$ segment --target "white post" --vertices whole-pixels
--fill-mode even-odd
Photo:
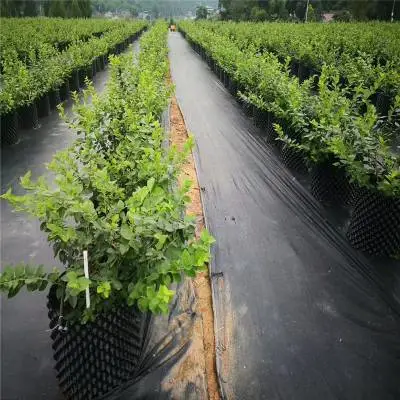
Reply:
[[[305,23],[307,22],[308,16],[309,1],[310,0],[307,0],[306,10],[305,17]]]
[[[84,273],[86,278],[89,279],[88,259],[88,253],[85,249],[85,251],[83,251],[84,263]],[[90,287],[86,288],[86,307],[87,309],[90,308],[90,295],[89,288]]]
[[[391,14],[391,23],[393,23],[394,19],[394,14],[395,4],[395,0],[393,0],[393,2]]]

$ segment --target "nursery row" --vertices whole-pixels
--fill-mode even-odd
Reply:
[[[291,72],[302,80],[314,75],[319,76],[323,65],[327,65],[337,70],[340,77],[340,83],[349,90],[374,102],[378,107],[382,114],[387,115],[389,108],[393,106],[395,97],[400,94],[400,26],[396,24],[377,23],[353,24],[309,24],[305,25],[272,23],[268,24],[222,22],[220,23],[205,23],[205,27],[217,33],[229,36],[238,46],[242,50],[251,49],[255,52],[269,52],[275,54],[282,63],[287,62]]]
[[[374,254],[397,255],[400,251],[400,156],[395,152],[392,128],[396,124],[389,118],[384,124],[379,120],[375,107],[367,102],[362,113],[356,99],[348,97],[346,91],[340,86],[338,71],[326,65],[322,67],[317,93],[312,88],[312,79],[302,82],[290,75],[275,55],[267,52],[262,55],[250,48],[241,50],[229,35],[217,34],[209,29],[207,25],[187,22],[183,22],[178,26],[192,45],[205,59],[232,93],[237,96],[247,114],[254,117],[255,124],[263,129],[269,141],[279,146],[284,163],[300,172],[310,171],[312,175],[312,192],[320,201],[352,206],[353,210],[348,235],[354,246]]]
[[[17,211],[24,211],[38,218],[53,247],[55,255],[67,268],[64,272],[56,268],[50,274],[43,268],[24,265],[5,268],[0,276],[0,289],[13,297],[24,285],[30,290],[43,290],[51,284],[49,308],[57,371],[61,387],[67,398],[82,399],[96,398],[131,378],[137,368],[143,342],[142,322],[146,315],[133,311],[136,304],[141,311],[166,312],[174,293],[169,287],[172,283],[180,280],[183,274],[193,276],[204,267],[210,256],[209,247],[213,240],[205,230],[199,239],[195,239],[195,219],[185,215],[190,182],[185,182],[181,188],[177,184],[177,178],[182,164],[191,148],[190,140],[182,153],[174,147],[165,148],[166,133],[160,124],[161,113],[167,108],[172,89],[167,79],[169,70],[167,40],[167,25],[159,22],[141,37],[139,54],[134,60],[131,54],[110,57],[110,78],[105,92],[98,96],[90,84],[84,92],[84,101],[76,100],[71,128],[78,132],[78,138],[69,149],[57,153],[47,167],[55,180],[49,183],[44,176],[33,182],[29,172],[20,181],[27,194],[20,196],[14,195],[10,190],[2,197],[10,202]],[[85,275],[83,251],[88,251],[89,273]],[[89,289],[90,306],[84,294]]]
[[[145,26],[145,22],[132,22],[116,25],[115,29],[109,30],[100,37],[94,37],[87,41],[75,41],[65,50],[60,52],[50,45],[44,44],[36,55],[32,57],[29,67],[18,58],[17,52],[11,49],[4,54],[2,60],[3,72],[1,76],[2,86],[0,94],[0,111],[2,122],[2,141],[8,140],[8,136],[13,137],[16,121],[16,113],[20,114],[22,127],[32,125],[31,120],[35,120],[35,109],[37,104],[40,113],[45,113],[49,102],[48,94],[56,101],[57,91],[61,90],[61,97],[67,89],[66,85],[72,90],[79,90],[79,75],[81,80],[87,75],[90,79],[95,71],[102,68],[107,61],[109,54],[121,52],[132,39],[136,38]]]
[[[16,51],[20,59],[28,64],[31,62],[31,57],[35,57],[34,52],[39,50],[42,45],[48,44],[60,51],[64,50],[71,44],[76,41],[86,41],[94,37],[99,37],[108,31],[121,28],[128,23],[124,21],[93,19],[73,19],[51,18],[1,18],[0,23],[2,27],[0,34],[0,38],[2,45],[0,52],[1,57],[11,49]]]
[[[56,189],[42,177],[33,183],[28,172],[21,180],[22,186],[29,192],[24,196],[14,196],[10,190],[2,197],[9,201],[20,211],[25,211],[39,218],[50,242],[54,244],[55,255],[68,267],[66,275],[54,274],[56,284],[65,289],[65,298],[73,309],[70,317],[87,320],[92,318],[103,309],[117,304],[137,302],[142,310],[165,311],[169,300],[166,288],[185,271],[190,275],[208,259],[208,248],[200,245],[208,240],[205,233],[200,241],[193,241],[194,219],[184,216],[188,181],[182,189],[176,186],[177,174],[191,146],[190,140],[182,154],[173,147],[164,149],[165,133],[159,121],[162,112],[167,106],[172,89],[166,79],[168,71],[166,38],[167,26],[160,22],[142,37],[138,62],[133,62],[131,54],[111,58],[111,77],[104,95],[98,96],[90,84],[84,91],[85,99],[91,96],[91,103],[77,99],[74,106],[74,119],[69,123],[80,136],[69,149],[58,153],[47,167],[55,176]],[[7,271],[2,274],[1,288],[14,295],[25,283],[23,277],[7,282]],[[82,253],[87,249],[90,256],[91,279],[84,279]],[[89,286],[93,296],[91,309],[85,310],[85,299],[79,295]],[[41,283],[49,277],[41,272],[34,284]],[[29,268],[22,268],[20,272],[33,273]],[[107,304],[100,299],[108,299]]]

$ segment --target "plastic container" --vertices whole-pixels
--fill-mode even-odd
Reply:
[[[242,108],[244,112],[247,117],[252,117],[253,113],[253,105],[247,101],[245,100],[244,99],[241,103]]]
[[[50,109],[54,109],[58,106],[57,105],[61,103],[60,89],[54,89],[49,92],[49,97]]]
[[[1,139],[1,145],[10,145],[15,144],[18,140],[17,130],[18,128],[18,117],[17,112],[13,111],[1,116],[0,115],[1,125],[1,133],[0,131]]]
[[[400,256],[400,198],[389,197],[379,192],[371,190],[364,190],[359,193],[355,202],[347,234],[347,238],[353,247],[371,255],[392,256]]]
[[[269,112],[265,110],[262,110],[255,106],[253,106],[253,121],[255,126],[261,129],[265,130],[267,129],[270,116]]]
[[[344,169],[334,166],[334,159],[320,164],[314,165],[311,171],[311,192],[316,199],[325,204],[345,206],[352,204],[353,194],[353,188],[347,175],[346,174]]]
[[[36,129],[39,127],[38,114],[37,107],[35,103],[32,103],[32,104],[24,106],[18,110],[19,124],[19,126],[23,129]]]
[[[76,70],[72,72],[71,77],[70,77],[68,82],[70,91],[79,91],[80,85],[80,79],[79,72]]]
[[[59,89],[60,97],[61,101],[63,101],[69,98],[70,94],[70,88],[69,81],[67,80],[61,85]]]
[[[290,147],[286,144],[281,145],[281,157],[284,164],[290,169],[299,173],[305,174],[308,170],[306,161],[306,157],[302,151],[292,147]]]
[[[51,111],[50,100],[48,95],[43,95],[37,102],[38,117],[40,118],[45,117],[49,115]]]
[[[84,325],[78,323],[66,325],[66,330],[56,328],[59,322],[59,306],[55,296],[55,288],[52,286],[48,298],[48,313],[50,324],[53,353],[59,386],[66,399],[71,400],[80,400],[95,399],[105,395],[133,378],[138,368],[142,354],[149,321],[147,314],[143,314],[133,308],[124,308],[99,315],[94,322],[90,322]]]

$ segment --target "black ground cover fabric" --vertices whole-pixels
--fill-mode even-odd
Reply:
[[[205,63],[190,47],[178,32],[170,36],[170,58],[173,80],[176,86],[176,94],[189,130],[194,134],[196,142],[196,161],[208,227],[217,240],[213,255],[212,276],[216,326],[219,380],[225,397],[239,399],[352,399],[400,399],[400,262],[379,259],[369,260],[349,246],[342,231],[313,197],[283,165],[261,131],[256,128]]]

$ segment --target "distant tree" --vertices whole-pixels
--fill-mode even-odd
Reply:
[[[45,16],[49,16],[49,10],[51,5],[51,1],[49,0],[43,0],[42,2],[41,0],[41,5],[42,11]]]
[[[129,11],[131,16],[134,18],[137,18],[139,14],[138,9],[134,6],[132,6]]]
[[[250,19],[251,10],[259,5],[258,0],[221,0],[220,5],[222,8],[222,13],[221,18],[231,20],[246,20]]]
[[[33,17],[38,15],[38,11],[37,2],[33,0],[25,0],[23,3],[23,15],[26,17]]]
[[[70,7],[70,9],[66,11],[68,11],[68,16],[71,18],[79,18],[83,16],[82,10],[81,10],[80,6],[80,2],[77,0],[73,0],[68,4]]]
[[[266,10],[257,6],[251,9],[250,15],[250,19],[253,21],[265,21],[268,17]]]
[[[283,20],[287,20],[289,17],[289,13],[286,7],[286,1],[284,0],[278,0],[278,2],[276,10],[278,18]]]
[[[198,6],[196,10],[196,20],[205,19],[207,19],[208,15],[208,11],[206,7],[204,6]]]
[[[286,3],[286,8],[288,12],[290,15],[294,15],[296,10],[297,4],[297,0],[287,0]]]
[[[23,1],[7,0],[0,0],[0,10],[1,16],[8,17],[18,17],[23,16],[23,15],[25,4]]]
[[[67,15],[64,2],[63,0],[52,0],[50,5],[49,12],[49,16],[52,17],[60,17],[65,18]]]

